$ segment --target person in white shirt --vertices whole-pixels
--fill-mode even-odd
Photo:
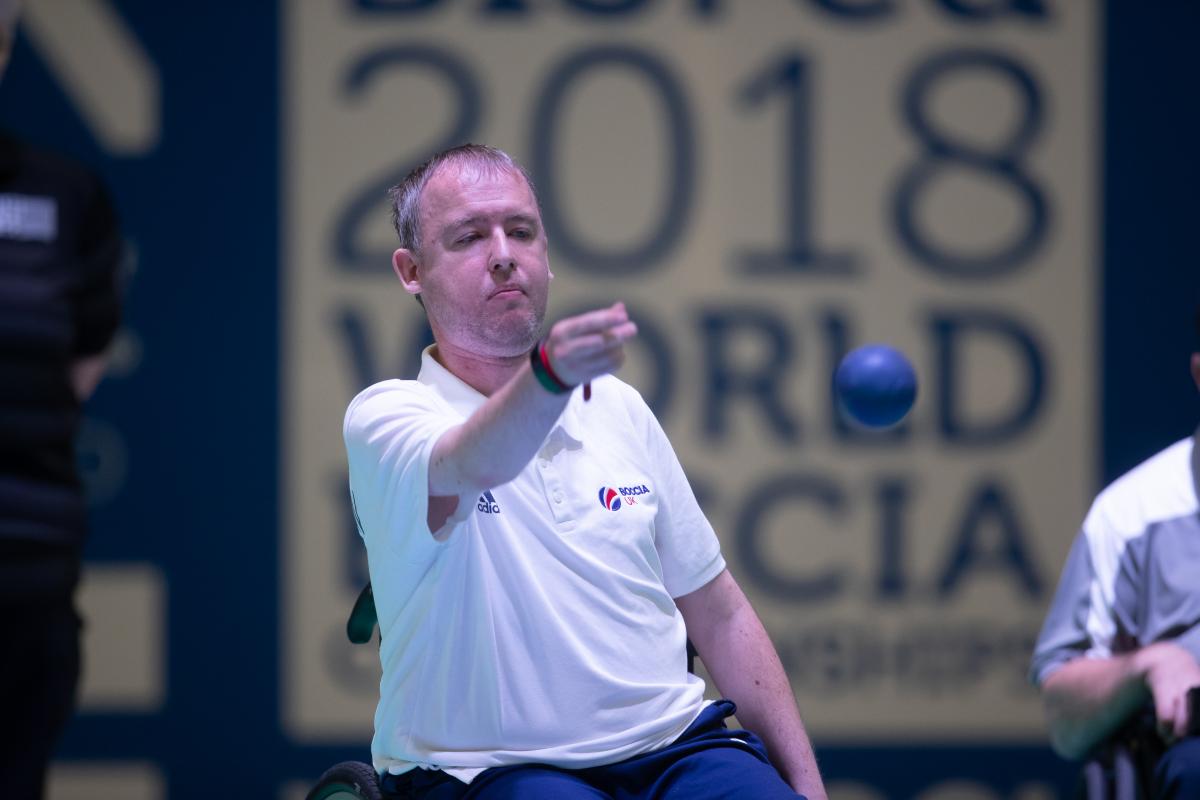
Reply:
[[[1145,707],[1152,707],[1157,734],[1143,741],[1138,753],[1154,764],[1147,789],[1158,800],[1200,797],[1200,738],[1194,735],[1200,724],[1188,702],[1193,691],[1200,691],[1200,445],[1199,430],[1159,452],[1110,484],[1094,501],[1071,548],[1033,654],[1029,676],[1043,698],[1052,746],[1063,757],[1080,760],[1096,752],[1111,737],[1125,735],[1128,725],[1138,729]],[[1200,307],[1196,314],[1196,344],[1189,363],[1193,381],[1200,390]]]
[[[635,390],[612,376],[637,330],[622,303],[561,320],[541,339],[551,275],[539,208],[528,174],[504,152],[480,145],[466,145],[435,155],[391,191],[400,244],[392,263],[400,284],[424,306],[436,343],[425,352],[417,381],[387,380],[365,389],[350,404],[344,423],[352,500],[366,546],[380,625],[383,674],[372,751],[385,791],[395,798],[622,797],[826,798],[822,781],[785,672],[763,626],[727,568],[716,539],[658,422]],[[689,637],[725,700],[705,702],[703,681],[686,669]],[[735,705],[743,731],[724,726]]]

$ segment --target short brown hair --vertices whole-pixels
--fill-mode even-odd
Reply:
[[[392,221],[399,240],[400,247],[418,254],[421,246],[419,218],[420,200],[424,187],[440,167],[445,163],[467,164],[487,169],[511,171],[521,175],[528,185],[536,203],[537,197],[533,182],[528,172],[509,155],[503,151],[490,146],[467,143],[435,154],[408,174],[403,181],[390,189],[388,193],[392,209]]]

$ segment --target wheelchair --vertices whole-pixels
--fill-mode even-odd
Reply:
[[[1152,797],[1156,765],[1166,750],[1156,730],[1156,718],[1152,707],[1147,707],[1136,714],[1111,737],[1096,748],[1085,763],[1075,794],[1076,800],[1147,800]],[[1188,690],[1187,702],[1190,718],[1188,736],[1200,735],[1200,686]]]
[[[356,761],[343,761],[331,767],[322,774],[317,783],[306,796],[306,800],[382,800],[382,791],[379,785],[379,777],[372,765]]]
[[[382,800],[382,791],[379,784],[379,776],[372,765],[358,761],[343,761],[332,766],[324,772],[304,800]],[[378,622],[371,583],[367,583],[357,598],[347,621],[347,636],[352,644],[364,644],[370,641]]]

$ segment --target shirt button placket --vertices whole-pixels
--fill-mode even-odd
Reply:
[[[572,517],[569,511],[569,505],[566,501],[567,494],[560,478],[560,474],[552,462],[545,460],[539,460],[539,467],[542,471],[545,488],[550,508],[556,522],[561,524],[572,521]]]

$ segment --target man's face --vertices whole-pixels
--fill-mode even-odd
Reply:
[[[420,214],[421,251],[413,256],[422,299],[438,342],[483,356],[502,357],[522,355],[535,344],[545,315],[551,274],[548,265],[547,242],[534,196],[522,175],[507,170],[451,164],[443,165],[427,183],[422,194]]]

